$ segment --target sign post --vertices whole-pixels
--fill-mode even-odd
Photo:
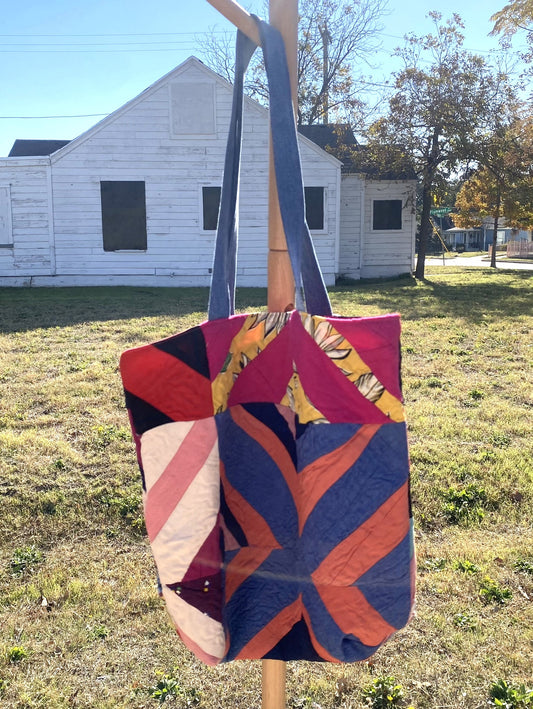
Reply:
[[[439,208],[434,208],[430,210],[430,215],[435,216],[439,218],[440,230],[440,239],[443,245],[443,251],[442,255],[443,259],[443,265],[445,265],[445,252],[443,236],[442,218],[452,212],[452,207],[437,207]]]

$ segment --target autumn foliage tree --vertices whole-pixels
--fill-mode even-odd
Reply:
[[[406,37],[404,47],[397,51],[405,67],[395,75],[394,92],[388,102],[388,109],[385,115],[371,126],[369,132],[369,144],[384,147],[385,153],[400,160],[410,157],[421,184],[421,220],[417,263],[415,272],[416,278],[424,278],[426,248],[431,230],[430,211],[433,205],[433,195],[439,182],[448,178],[453,170],[465,157],[465,151],[480,125],[486,125],[500,104],[508,100],[504,90],[504,77],[492,69],[483,58],[465,50],[463,46],[462,21],[457,14],[444,23],[439,13],[433,11],[430,15],[434,24],[434,32],[422,37],[411,34]]]
[[[525,36],[527,47],[526,51],[521,52],[521,57],[525,65],[524,76],[533,76],[533,0],[512,0],[500,10],[489,18],[494,24],[490,35],[500,35],[502,45],[508,48],[512,39],[515,35]]]
[[[533,40],[533,0],[512,0],[500,10],[491,16],[491,20],[494,24],[491,34],[501,34],[505,36],[511,36],[520,31],[524,31],[528,34],[530,41]]]
[[[456,226],[467,228],[478,225],[484,217],[491,217],[493,221],[493,246],[491,254],[491,266],[496,267],[496,248],[498,227],[502,217],[511,227],[533,229],[533,118],[529,115],[521,118],[516,117],[506,125],[501,125],[491,134],[484,136],[480,134],[472,147],[478,167],[472,176],[465,181],[457,196],[453,218]]]

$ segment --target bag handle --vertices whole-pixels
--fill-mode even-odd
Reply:
[[[304,191],[297,137],[291,98],[290,83],[283,39],[275,28],[255,17],[260,32],[270,93],[270,117],[275,170],[281,214],[296,287],[296,305],[298,309],[321,315],[332,315],[331,306],[305,217]],[[238,222],[237,211],[242,133],[243,90],[244,74],[256,45],[239,31],[237,35],[235,76],[232,111],[226,154],[209,305],[209,320],[234,314]]]

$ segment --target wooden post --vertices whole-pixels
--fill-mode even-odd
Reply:
[[[208,2],[239,29],[250,38],[259,46],[260,40],[258,30],[254,20],[248,12],[233,0],[206,0]]]
[[[294,308],[295,292],[295,285],[280,213],[273,161],[272,148],[270,148],[269,169],[268,264],[268,310],[272,312],[283,312]],[[298,0],[269,0],[269,22],[280,31],[284,40],[290,76],[292,98],[295,111],[297,110],[297,45],[298,23]],[[262,660],[262,709],[286,709],[286,662],[274,660]],[[259,45],[261,43],[253,20],[247,12],[233,0],[206,0]]]
[[[295,284],[280,212],[273,160],[273,155],[271,146],[269,169],[269,206],[268,229],[269,248],[268,261],[268,310],[272,312],[282,312],[294,309],[295,291]],[[289,70],[293,105],[297,111],[297,44],[298,22],[298,0],[269,0],[269,22],[280,31],[284,40]],[[273,660],[262,660],[262,709],[286,709],[286,662]]]
[[[272,148],[270,154],[269,179],[269,221],[268,292],[268,311],[283,312],[294,308],[295,288],[293,275],[280,213],[273,162]],[[293,105],[297,111],[297,43],[298,21],[298,0],[270,0],[269,6],[270,12],[269,22],[280,31],[284,40],[290,76]]]
[[[286,662],[275,660],[262,660],[262,709],[285,709],[286,705]]]

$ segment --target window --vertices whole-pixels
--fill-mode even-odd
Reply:
[[[325,187],[305,187],[305,198],[306,220],[308,225],[311,230],[317,230],[321,231],[325,229],[324,193]],[[202,186],[203,231],[209,231],[217,229],[221,190],[220,186]]]
[[[11,213],[11,203],[10,186],[0,187],[0,248],[9,248],[13,246],[12,222]]]
[[[215,137],[216,127],[215,92],[215,83],[185,82],[179,81],[170,84],[171,126],[171,138],[181,138],[185,136],[202,135]]]
[[[323,231],[325,227],[324,210],[324,187],[305,187],[305,206],[306,220],[310,230]]]
[[[402,230],[402,200],[373,200],[373,230]]]
[[[203,221],[203,230],[208,231],[215,230],[217,229],[219,208],[220,204],[221,188],[218,186],[203,186],[202,191]]]
[[[145,181],[102,181],[100,185],[101,189],[102,225],[104,251],[133,250],[147,250],[147,242],[145,188]]]

